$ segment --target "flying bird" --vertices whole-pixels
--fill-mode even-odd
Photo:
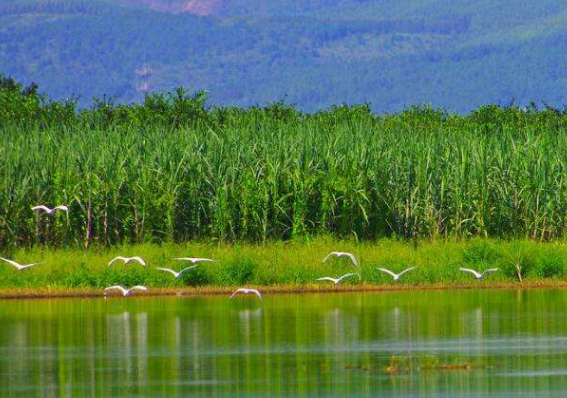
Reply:
[[[393,280],[395,281],[399,281],[401,277],[401,276],[410,271],[417,268],[418,267],[411,267],[409,268],[404,270],[398,274],[395,273],[387,269],[383,268],[379,268],[377,269],[392,276]]]
[[[184,257],[180,258],[175,258],[175,260],[180,261],[188,261],[192,263],[192,264],[196,264],[200,262],[214,262],[215,260],[207,258],[197,258],[187,257]]]
[[[114,262],[118,261],[122,261],[126,264],[128,264],[131,262],[135,261],[139,263],[144,266],[146,266],[146,263],[143,258],[139,257],[140,256],[132,257],[127,257],[117,256],[108,263],[108,266],[112,265]]]
[[[480,273],[472,269],[463,268],[459,268],[460,270],[464,272],[468,272],[474,275],[474,276],[477,280],[481,280],[489,273],[498,271],[498,268],[494,268],[485,270],[484,272]]]
[[[156,267],[156,269],[162,271],[171,273],[175,278],[179,278],[183,273],[198,266],[199,265],[192,265],[194,266],[187,267],[178,272],[174,270],[167,268]]]
[[[343,280],[349,277],[356,275],[358,275],[360,279],[360,275],[356,273],[349,273],[339,277],[341,278],[324,277],[316,279],[316,281],[330,281],[334,283],[336,285],[340,284]]]
[[[42,263],[21,264],[20,264],[15,261],[1,257],[0,258],[1,259],[15,267],[20,271],[34,266]]]
[[[323,261],[324,262],[326,262],[330,257],[335,256],[338,258],[344,257],[348,257],[352,262],[356,267],[358,263],[358,262],[353,253],[333,251],[327,255]]]
[[[68,212],[69,208],[65,205],[61,205],[54,208],[50,208],[44,205],[40,205],[38,206],[32,207],[32,210],[39,212],[37,213],[43,212],[49,215],[53,215],[57,210]]]
[[[240,293],[245,294],[254,294],[258,297],[261,302],[263,300],[262,295],[259,291],[255,289],[243,288],[239,288],[230,296],[230,300],[231,299]]]
[[[147,291],[148,289],[144,286],[135,286],[129,289],[124,288],[123,286],[117,285],[115,286],[107,287],[105,290],[105,296],[107,295],[107,291],[112,290],[117,290],[121,291],[124,297],[129,296],[132,291],[136,290]]]

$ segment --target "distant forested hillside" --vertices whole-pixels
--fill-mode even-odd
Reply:
[[[16,0],[0,3],[0,71],[27,83],[34,81],[53,98],[78,97],[83,105],[101,96],[127,102],[140,100],[147,90],[169,90],[180,85],[190,90],[207,89],[211,103],[245,106],[284,99],[306,110],[316,110],[337,103],[370,103],[376,112],[395,111],[413,104],[429,103],[456,111],[465,111],[486,103],[506,104],[513,100],[519,105],[532,101],[558,105],[567,102],[567,4],[556,0],[527,1],[523,0],[224,0],[67,0],[63,1]]]

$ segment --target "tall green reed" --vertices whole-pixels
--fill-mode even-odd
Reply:
[[[203,95],[178,92],[166,96],[150,95],[144,104],[128,106],[102,102],[92,109],[71,113],[65,107],[64,119],[56,106],[39,108],[34,117],[1,119],[0,126],[0,245],[5,246],[38,244],[82,246],[150,242],[202,240],[262,242],[323,234],[364,240],[390,236],[409,238],[523,237],[545,241],[565,236],[567,215],[567,114],[554,110],[484,107],[464,117],[428,108],[412,108],[398,114],[378,116],[371,113],[368,106],[340,106],[309,115],[280,103],[248,109],[205,107]],[[70,212],[50,218],[35,216],[30,208],[38,203],[70,205]]]

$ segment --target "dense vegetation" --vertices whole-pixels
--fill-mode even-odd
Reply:
[[[123,103],[144,99],[140,87],[146,79],[135,73],[145,64],[154,71],[146,80],[153,90],[166,91],[182,86],[193,90],[208,89],[212,103],[242,106],[265,104],[285,98],[302,110],[315,111],[343,102],[351,104],[369,102],[375,112],[399,111],[413,104],[428,103],[463,113],[486,103],[509,104],[514,98],[518,104],[525,105],[530,101],[543,101],[555,106],[565,102],[567,52],[563,50],[567,35],[567,3],[555,0],[486,0],[464,1],[440,0],[388,0],[374,1],[352,0],[221,0],[214,14],[207,17],[153,11],[147,8],[148,3],[174,5],[183,1],[161,0],[148,1],[136,0],[11,0],[0,3],[0,69],[27,83],[34,81],[53,98],[62,99],[77,96],[82,106],[90,105],[92,97],[107,95]]]
[[[181,90],[167,95],[149,95],[143,104],[117,105],[101,100],[92,109],[77,111],[73,102],[52,102],[38,95],[36,86],[25,88],[4,77],[0,81],[0,203],[0,241],[3,246],[26,245],[43,242],[53,245],[79,245],[198,240],[245,241],[259,242],[327,234],[364,240],[390,236],[407,238],[466,237],[524,237],[547,240],[563,237],[567,230],[567,113],[556,109],[483,107],[464,117],[429,108],[411,108],[399,114],[376,116],[365,105],[353,107],[340,106],[309,115],[281,103],[247,109],[206,107],[203,93],[188,95]],[[36,217],[30,207],[39,204],[70,206],[70,213]]]
[[[37,248],[12,250],[8,254],[22,263],[41,262],[44,263],[20,272],[7,263],[0,261],[0,289],[53,289],[56,293],[68,288],[99,289],[118,284],[131,287],[140,283],[151,288],[193,286],[221,287],[251,285],[264,286],[313,286],[336,289],[330,282],[317,282],[316,279],[325,276],[338,277],[347,273],[360,273],[360,279],[355,276],[344,281],[345,285],[429,284],[434,283],[455,285],[467,283],[471,286],[482,286],[471,274],[460,271],[458,267],[469,267],[481,271],[495,267],[499,270],[488,275],[484,283],[517,283],[537,284],[545,280],[552,285],[564,279],[567,272],[567,245],[563,243],[552,244],[523,240],[508,242],[480,239],[462,241],[410,242],[389,240],[367,243],[337,241],[325,238],[319,238],[306,242],[276,242],[263,245],[218,245],[213,243],[149,244],[105,249],[97,247],[90,250]],[[180,270],[190,264],[173,260],[181,256],[202,256],[212,258],[217,262],[203,263],[176,279],[170,274],[154,268],[163,267]],[[321,262],[326,254],[337,249],[349,251],[356,255],[361,266],[355,268],[348,259],[332,259],[325,263]],[[138,255],[144,258],[148,265],[116,263],[107,267],[108,261],[117,255]],[[411,266],[417,266],[397,283],[388,275],[379,271],[376,267],[384,267],[399,272]]]

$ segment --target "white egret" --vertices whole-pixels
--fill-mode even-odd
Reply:
[[[108,266],[112,265],[114,262],[118,261],[122,261],[126,264],[128,264],[131,262],[135,261],[139,263],[144,266],[146,266],[146,263],[143,258],[139,257],[140,256],[132,257],[127,257],[117,256],[108,263]]]
[[[175,278],[179,278],[183,273],[198,266],[199,265],[192,265],[194,266],[187,267],[178,272],[174,270],[168,268],[156,267],[156,269],[162,271],[171,273]]]
[[[57,210],[69,212],[69,208],[65,205],[61,205],[54,208],[50,208],[44,205],[38,205],[40,206],[36,206],[32,207],[32,210],[39,212],[43,212],[49,215],[53,215]]]
[[[358,262],[354,254],[347,252],[343,252],[333,251],[327,255],[323,261],[324,262],[326,262],[330,257],[335,256],[338,258],[345,257],[349,258],[356,267],[358,264]]]
[[[230,296],[230,300],[231,299],[240,293],[245,294],[255,294],[262,302],[262,295],[259,291],[255,289],[243,288],[239,288]]]
[[[340,284],[343,280],[349,277],[356,275],[358,275],[360,279],[360,275],[356,273],[349,273],[339,277],[341,278],[324,277],[316,279],[316,281],[330,281],[334,283],[336,285]]]
[[[489,273],[498,271],[498,268],[494,268],[485,270],[484,272],[480,273],[475,270],[466,268],[459,268],[460,270],[464,272],[468,272],[474,275],[474,276],[477,280],[481,280]]]
[[[383,268],[379,268],[377,269],[392,276],[393,280],[395,281],[399,281],[402,275],[403,275],[408,272],[417,268],[418,267],[411,267],[409,268],[404,270],[398,274],[395,273],[387,269]]]
[[[15,261],[1,257],[0,258],[1,259],[15,267],[20,271],[34,266],[42,263],[21,264]]]
[[[124,297],[129,296],[132,291],[136,290],[147,291],[147,287],[138,285],[133,287],[129,289],[122,287],[124,286],[117,285],[115,286],[107,287],[105,290],[105,296],[107,295],[107,291],[112,290],[117,290],[121,291]]]
[[[180,258],[175,258],[175,260],[180,261],[188,261],[192,263],[192,264],[196,264],[200,262],[214,262],[215,260],[207,258],[197,258],[187,257],[184,257]]]

